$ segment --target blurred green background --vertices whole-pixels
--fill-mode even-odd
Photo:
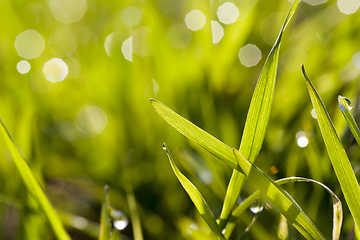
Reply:
[[[158,116],[149,104],[149,98],[156,98],[174,110],[232,147],[238,148],[255,84],[291,3],[287,1],[241,0],[232,1],[148,0],[107,1],[91,0],[52,0],[46,1],[0,0],[0,115],[63,219],[73,239],[96,239],[103,187],[109,184],[111,204],[130,216],[124,187],[131,184],[138,204],[144,239],[206,239],[209,231],[172,171],[161,145],[165,142],[179,167],[200,190],[217,217],[220,213],[225,192],[232,171],[208,153],[188,141]],[[360,151],[348,130],[337,104],[337,96],[341,94],[356,102],[359,92],[360,60],[360,21],[358,0],[309,0],[301,3],[282,40],[274,102],[263,147],[255,163],[274,179],[292,176],[312,178],[327,185],[344,201],[344,226],[342,232],[344,239],[352,231],[353,223],[329,160],[316,121],[311,113],[312,108],[299,66],[304,63],[329,112],[340,135],[358,176]],[[1,138],[0,171],[0,239],[54,239],[46,220],[27,191]],[[331,237],[332,219],[331,199],[322,188],[310,184],[300,183],[285,186],[327,238]],[[280,216],[274,208],[263,212],[251,230],[248,239],[278,239],[277,234]],[[233,236],[238,236],[248,225],[253,215],[249,209],[240,220]],[[289,226],[290,239],[304,239],[293,227]],[[133,238],[131,222],[121,233],[129,239]],[[254,190],[247,185],[240,197],[245,197]],[[356,103],[352,113],[358,118],[359,107]]]

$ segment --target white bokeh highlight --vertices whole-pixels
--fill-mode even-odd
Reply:
[[[360,51],[356,52],[352,57],[352,62],[355,67],[360,69]]]
[[[223,4],[218,8],[217,15],[220,21],[221,22],[225,24],[229,24],[233,23],[237,20],[240,15],[240,11],[239,10],[234,3],[228,2],[227,2]]]
[[[24,74],[28,73],[31,68],[31,66],[29,62],[25,60],[20,60],[22,61],[18,62],[17,67],[18,72],[22,74]]]
[[[348,15],[351,14],[355,13],[358,10],[360,6],[360,0],[338,0],[337,3],[338,7],[340,11],[341,12]]]
[[[51,0],[50,3],[50,8],[54,16],[57,20],[66,24],[76,22],[80,20],[83,16],[87,10],[87,1],[85,0]]]
[[[251,67],[257,65],[261,58],[262,58],[262,54],[261,51],[256,45],[252,44],[247,44],[247,45],[240,49],[238,57],[239,57],[240,61],[243,65],[247,67]]]
[[[220,41],[224,35],[224,30],[222,26],[216,21],[211,21],[212,32],[212,36],[213,44],[215,44],[219,42],[220,42]]]
[[[17,52],[20,57],[27,59],[31,59],[39,57],[45,48],[45,42],[43,38],[37,31],[33,30],[26,30],[18,35],[15,40],[14,44]]]
[[[132,62],[133,56],[132,37],[131,37],[127,39],[123,42],[121,49],[122,52],[125,59],[131,62]]]
[[[127,7],[121,11],[121,18],[123,23],[129,27],[132,27],[138,25],[141,21],[143,17],[142,18],[142,14],[141,10],[134,6],[129,6]]]
[[[206,18],[204,14],[199,10],[193,10],[187,14],[185,18],[185,22],[187,26],[190,30],[195,31],[199,30],[203,28],[206,22]]]
[[[306,147],[308,145],[309,141],[307,137],[306,136],[305,132],[301,131],[300,131],[296,133],[296,137],[298,146],[302,148]]]
[[[54,83],[59,82],[64,80],[68,73],[68,67],[66,63],[61,59],[57,58],[54,58],[45,63],[45,64],[43,68],[43,72],[47,80]]]

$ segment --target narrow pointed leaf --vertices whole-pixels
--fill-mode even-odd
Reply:
[[[249,182],[256,186],[263,196],[265,196],[268,200],[280,213],[284,215],[287,219],[305,238],[310,239],[325,239],[321,233],[312,222],[292,197],[276,183],[256,166],[243,157],[235,148],[234,150],[234,154],[240,166],[249,180]]]
[[[100,227],[99,240],[110,240],[110,234],[112,227],[111,222],[111,218],[109,213],[110,205],[109,201],[109,197],[108,190],[109,192],[109,187],[107,184],[104,188],[103,195],[103,201],[101,209],[100,223]]]
[[[327,110],[315,88],[306,74],[304,66],[302,64],[302,70],[305,80],[310,96],[312,104],[315,109],[316,114],[321,133],[323,137],[327,151],[343,193],[351,213],[357,226],[359,226],[360,222],[360,190],[358,182],[356,178],[349,160],[339,137],[328,114]]]
[[[135,197],[133,193],[132,187],[129,185],[128,185],[125,190],[126,190],[127,201],[129,206],[131,216],[132,226],[133,226],[134,240],[143,240],[143,236],[141,228],[140,220],[136,203]]]
[[[208,225],[214,234],[219,239],[225,240],[224,236],[223,236],[219,227],[212,212],[201,194],[195,186],[193,185],[191,181],[186,178],[180,171],[175,164],[167,148],[166,147],[165,142],[163,146],[163,147],[166,152],[172,168],[176,176],[196,207],[200,214]]]
[[[176,113],[162,103],[154,99],[150,99],[150,102],[158,114],[167,122],[179,132],[186,137],[191,140],[198,144],[206,150],[234,169],[241,171],[241,170],[238,166],[233,154],[231,148],[216,138],[209,134],[186,119]]]
[[[300,1],[296,0],[292,5],[285,19],[277,39],[272,49],[269,54],[261,73],[254,92],[253,95],[248,113],[244,129],[240,147],[240,151],[243,156],[251,162],[254,162],[262,146],[270,114],[275,86],[281,39],[283,32],[291,19]],[[223,208],[220,217],[220,226],[223,227],[233,208],[239,195],[245,179],[245,176],[237,171],[233,171],[233,172],[225,197]]]
[[[59,217],[51,203],[42,187],[36,178],[30,167],[10,134],[6,128],[2,120],[0,119],[1,124],[0,125],[1,132],[5,140],[6,145],[9,151],[20,174],[22,179],[31,195],[32,195],[37,202],[39,206],[43,211],[47,218],[54,233],[58,239],[63,240],[70,240],[69,236],[65,230],[61,221]]]
[[[360,131],[353,117],[350,112],[351,108],[352,108],[351,103],[351,102],[348,98],[340,96],[338,96],[338,98],[339,106],[344,117],[349,127],[359,146],[360,146]]]
[[[335,240],[339,239],[340,235],[343,217],[343,212],[342,205],[340,200],[334,192],[328,187],[322,183],[311,179],[299,177],[288,177],[290,178],[279,179],[274,182],[280,186],[284,184],[296,182],[308,182],[317,184],[323,187],[330,195],[332,199],[333,203],[333,222],[332,239]],[[228,240],[235,226],[237,220],[245,210],[249,208],[254,201],[261,196],[260,191],[256,191],[248,197],[237,206],[234,210],[228,224],[226,226],[224,235]]]

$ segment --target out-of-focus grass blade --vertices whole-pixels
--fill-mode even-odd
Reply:
[[[339,239],[342,223],[343,218],[343,214],[342,205],[340,199],[336,196],[332,190],[322,183],[311,179],[299,177],[290,177],[288,178],[280,179],[274,182],[279,185],[290,183],[297,182],[309,182],[317,184],[321,186],[329,193],[332,198],[333,204],[333,240]],[[250,207],[253,202],[261,195],[260,191],[256,191],[248,197],[237,206],[232,213],[231,217],[228,224],[226,226],[224,235],[228,240],[235,226],[236,222],[243,212]]]
[[[134,240],[143,240],[143,237],[141,227],[140,220],[138,212],[135,198],[133,192],[132,188],[129,184],[125,189],[126,190],[126,194],[129,207],[131,216],[132,226],[133,226]]]
[[[101,209],[100,223],[100,227],[99,240],[110,240],[110,234],[112,227],[111,222],[111,218],[109,212],[110,207],[109,198],[109,187],[107,184],[104,188],[103,197],[103,201]]]
[[[214,234],[219,239],[225,240],[224,236],[223,236],[219,227],[212,212],[208,206],[205,200],[201,194],[198,190],[180,171],[175,164],[164,142],[163,147],[163,149],[167,151],[166,152],[173,170],[176,176],[185,190],[188,194],[199,212]]]
[[[352,104],[349,98],[343,97],[339,95],[338,98],[339,106],[344,117],[348,125],[358,144],[360,147],[360,131],[353,117],[350,112],[350,111],[352,108]]]
[[[120,231],[116,229],[114,229],[111,235],[111,236],[110,240],[121,240],[121,238]]]
[[[261,73],[251,100],[251,102],[246,121],[240,146],[240,151],[243,156],[251,162],[254,162],[262,146],[265,135],[271,109],[271,105],[273,100],[273,96],[275,87],[276,77],[281,39],[283,32],[291,19],[299,3],[299,0],[293,1],[293,3],[285,19],[277,39],[272,49],[269,54]],[[234,170],[226,193],[223,208],[220,217],[220,226],[223,227],[231,213],[244,183],[245,176]]]
[[[65,230],[61,221],[45,192],[36,178],[27,162],[10,134],[6,128],[2,120],[0,119],[1,125],[0,123],[1,132],[5,140],[6,146],[7,146],[17,168],[20,173],[21,177],[29,191],[37,202],[45,214],[57,238],[61,240],[70,240],[69,236]]]
[[[241,172],[242,171],[239,167],[233,154],[231,148],[216,138],[209,134],[186,119],[182,117],[173,111],[162,103],[154,99],[150,99],[150,102],[158,114],[167,122],[179,132],[183,135],[189,139],[193,141],[230,166],[231,168],[236,169]]]
[[[251,183],[258,188],[258,189],[279,212],[284,215],[287,219],[305,238],[310,239],[325,239],[321,233],[291,196],[285,191],[269,177],[264,173],[257,167],[246,159],[234,148],[234,154],[240,166]]]
[[[304,65],[302,65],[302,70],[312,103],[315,109],[316,114],[318,122],[325,144],[327,151],[333,166],[335,172],[340,184],[343,193],[351,213],[357,226],[359,226],[360,222],[360,190],[359,185],[347,155],[342,144],[340,139],[335,129],[329,116],[325,106],[322,101],[313,84],[312,84],[305,71]]]

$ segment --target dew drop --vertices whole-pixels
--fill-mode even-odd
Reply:
[[[113,220],[114,227],[118,229],[119,230],[123,230],[127,226],[129,221],[128,220],[128,216],[127,218],[126,214],[119,210],[113,209],[110,214]]]
[[[341,111],[345,112],[352,109],[353,108],[352,103],[350,99],[345,97],[339,96],[338,100],[339,102],[339,106],[341,110]],[[346,106],[343,106],[343,104],[341,102],[342,99],[344,99],[346,104]]]
[[[254,201],[250,207],[250,210],[255,214],[256,214],[262,211],[263,210],[263,206],[261,204],[259,200],[255,200],[257,201]]]
[[[165,150],[166,152],[167,148],[165,144],[164,142],[162,147],[164,151]]]

